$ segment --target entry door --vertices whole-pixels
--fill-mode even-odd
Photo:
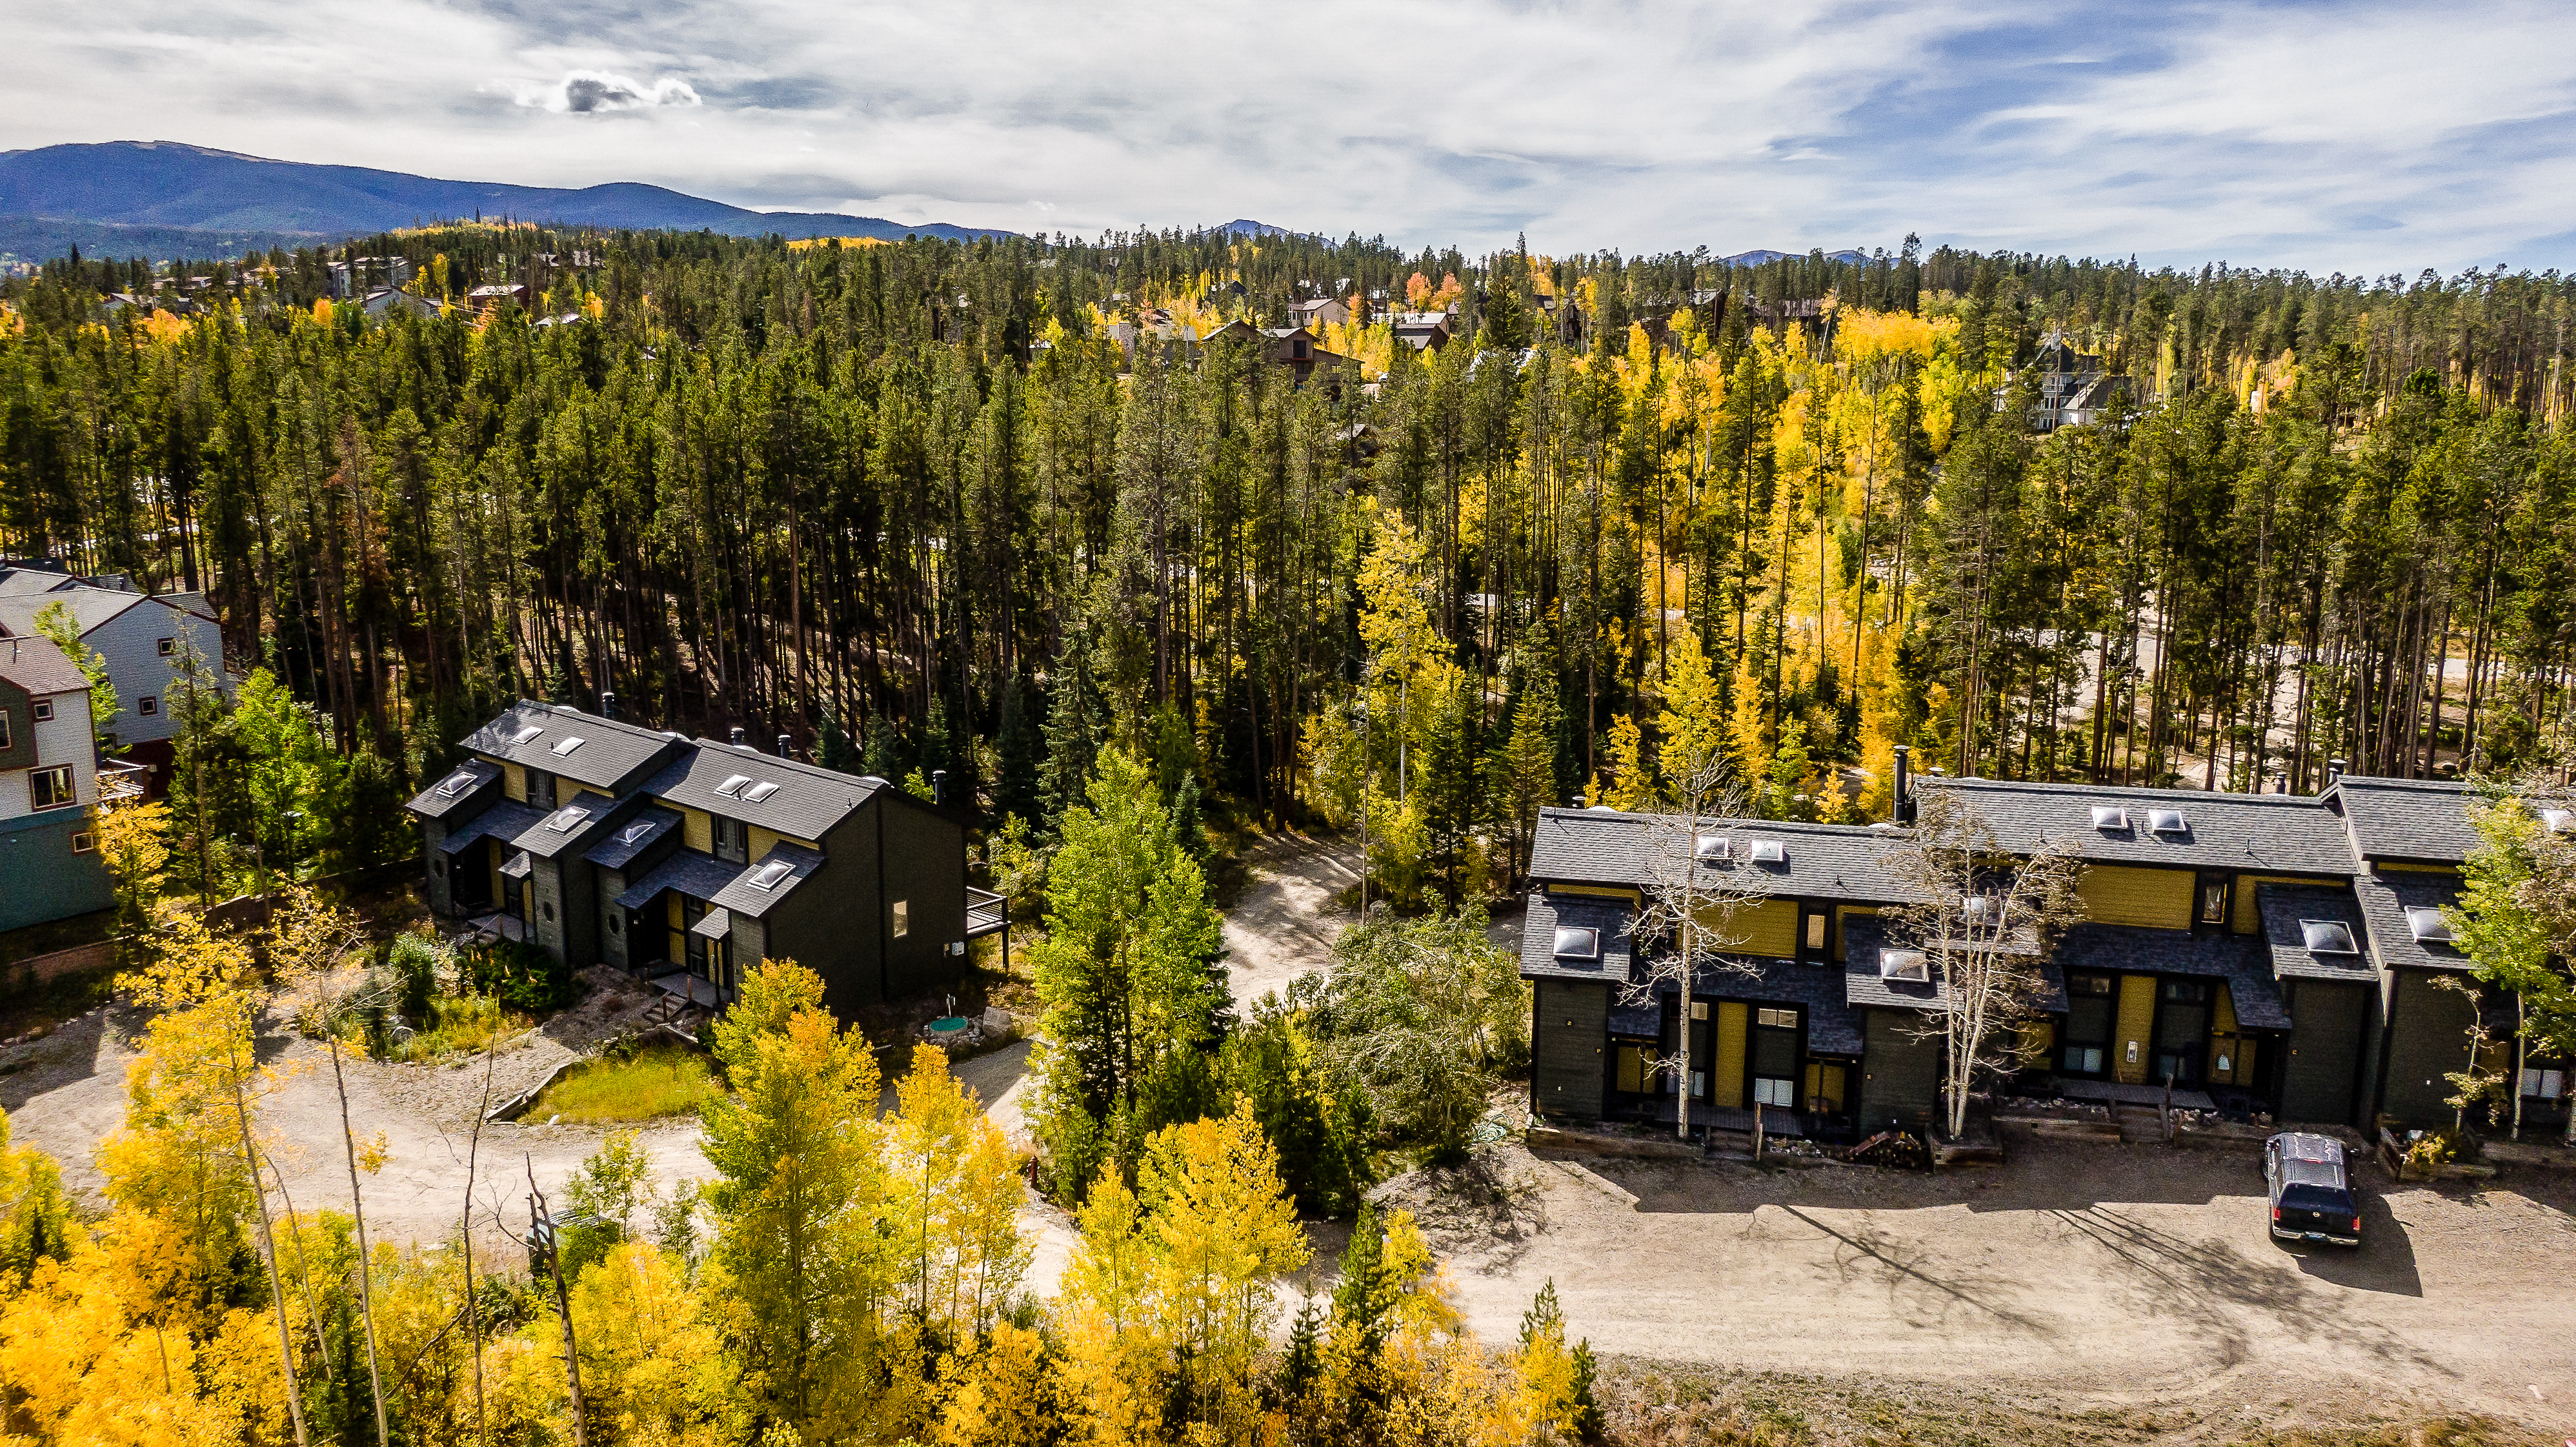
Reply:
[[[2210,1026],[2210,986],[2206,980],[2166,979],[2161,985],[2157,1025],[2155,1059],[2148,1083],[2161,1086],[2169,1077],[2176,1088],[2198,1088],[2202,1081],[2202,1063]]]

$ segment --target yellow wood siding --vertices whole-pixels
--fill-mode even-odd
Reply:
[[[1550,884],[1546,891],[1551,894],[1611,898],[1636,903],[1639,898],[1639,891],[1629,888],[1558,884]]]
[[[1729,947],[1738,953],[1777,958],[1795,958],[1797,951],[1798,907],[1794,902],[1773,900],[1741,908],[1730,919],[1720,920],[1711,915],[1703,915],[1703,922],[1707,927],[1741,943]]]
[[[785,843],[819,851],[819,846],[810,841],[778,833],[756,825],[749,828],[749,857],[754,863],[762,860],[773,846],[779,843]]]
[[[2231,989],[2222,982],[2216,987],[2211,1036],[2206,1056],[2210,1083],[2223,1085],[2252,1084],[2259,1078],[2255,1073],[2256,1039],[2237,1037],[2239,1023],[2233,1009]],[[2223,1056],[2228,1064],[2222,1069],[2218,1063]]]
[[[2327,884],[2333,882],[2291,876],[2240,874],[2235,876],[2230,925],[2232,933],[2247,934],[2260,932],[2262,928],[2257,897],[2258,887],[2264,884]]]
[[[1845,1066],[1812,1061],[1806,1066],[1804,1096],[1808,1102],[1820,1097],[1826,1102],[1825,1109],[1829,1112],[1838,1112],[1842,1109],[1845,1086]]]
[[[2145,1083],[2152,1053],[2150,1047],[2158,982],[2155,976],[2129,975],[2120,980],[2115,1037],[2112,1043],[2115,1080],[2126,1083]]]
[[[504,793],[510,800],[523,803],[527,801],[526,771],[520,764],[504,762],[502,766]]]
[[[2449,866],[2442,865],[2384,862],[2376,862],[2371,867],[2378,872],[2426,873],[2448,875],[2455,875],[2461,871]]]
[[[712,816],[702,811],[684,807],[684,843],[687,848],[703,853],[712,853]]]
[[[1744,1084],[1748,1006],[1737,1002],[1721,1002],[1717,1007],[1716,1037],[1713,1060],[1710,1065],[1711,1102],[1720,1108],[1742,1108],[1744,1104]]]
[[[2190,871],[2094,865],[2084,872],[2079,889],[2088,920],[2099,923],[2179,929],[2191,927],[2195,877]]]

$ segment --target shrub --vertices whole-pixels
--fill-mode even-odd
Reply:
[[[393,939],[387,953],[386,965],[398,981],[399,997],[398,1009],[407,1020],[419,1021],[428,1019],[440,969],[449,963],[448,953],[433,939],[422,934],[404,934]]]
[[[530,1028],[533,1023],[526,1015],[505,1009],[499,999],[493,996],[468,994],[432,1000],[426,1016],[415,1026],[415,1034],[395,1051],[395,1058],[407,1061],[432,1061],[452,1055],[480,1053],[498,1036],[509,1036]]]
[[[541,1015],[569,1006],[577,992],[570,968],[545,951],[525,942],[503,940],[469,946],[458,957],[460,972],[466,984],[476,992],[494,995],[507,1007]]]
[[[707,1056],[676,1045],[653,1045],[640,1048],[614,1048],[596,1060],[572,1067],[547,1088],[527,1112],[527,1119],[542,1121],[557,1116],[567,1121],[590,1123],[634,1122],[691,1114],[722,1092],[713,1067]]]

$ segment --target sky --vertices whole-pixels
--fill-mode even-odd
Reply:
[[[2485,266],[2576,268],[2576,5],[1964,3],[1597,3],[1593,0],[1280,0],[1105,4],[1090,0],[86,0],[77,4],[11,5],[11,82],[0,94],[0,149],[114,140],[171,140],[277,158],[554,187],[641,180],[741,205],[1076,234],[1253,219],[1294,229],[1480,252],[1524,234],[1540,253],[1896,247],[1910,230],[1937,245],[2376,275]]]

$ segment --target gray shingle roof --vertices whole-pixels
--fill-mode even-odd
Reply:
[[[2382,968],[2409,968],[2458,972],[2473,968],[2467,957],[2451,945],[2419,943],[2414,937],[2405,912],[2408,907],[2434,908],[2456,904],[2463,884],[2457,876],[2438,872],[2388,871],[2355,876],[2352,886],[2368,933],[2368,947]]]
[[[526,805],[507,799],[495,799],[487,807],[460,826],[439,844],[440,852],[453,856],[485,837],[496,837],[506,842],[512,840],[544,817],[540,812]]]
[[[1521,949],[1521,973],[1524,978],[1601,981],[1618,987],[1628,982],[1631,960],[1631,909],[1620,901],[1534,892],[1530,897],[1524,921]],[[1598,929],[1600,954],[1599,960],[1558,959],[1552,950],[1558,925]]]
[[[2267,948],[2276,977],[2350,982],[2375,980],[2376,973],[2365,951],[2368,938],[2359,906],[2349,890],[2338,888],[2265,884],[2257,886],[2257,898]],[[2319,954],[2307,948],[2302,922],[2312,920],[2333,921],[2346,925],[2357,949],[2353,955]]]
[[[407,811],[426,819],[442,818],[466,805],[501,777],[500,767],[485,760],[469,758],[446,773],[406,804]]]
[[[2342,823],[2317,797],[1961,779],[1924,779],[1923,788],[1949,791],[1971,803],[2006,850],[2027,855],[2047,841],[2064,841],[2087,862],[2345,877],[2355,867]],[[2129,813],[2129,829],[2107,832],[2092,825],[2091,805],[2120,805]],[[2150,809],[2178,809],[2189,827],[2182,833],[2157,833],[2148,828]]]
[[[668,888],[700,901],[713,901],[744,869],[711,856],[682,849],[646,874],[618,897],[616,903],[626,909],[640,909],[650,904],[656,896]]]
[[[1839,967],[1819,963],[1763,959],[1741,960],[1742,968],[1706,968],[1696,974],[1693,984],[1694,995],[1714,999],[1797,1005],[1805,1010],[1808,1051],[1830,1055],[1859,1055],[1864,1048],[1860,1020],[1848,1001],[1846,973]],[[1668,984],[1659,990],[1658,1000],[1677,992]],[[1654,1008],[1660,1025],[1660,1002]]]
[[[2341,812],[2362,862],[2381,860],[2459,865],[2483,843],[2469,816],[2470,791],[2464,783],[2346,776],[2323,797]]]
[[[0,676],[32,696],[41,697],[89,689],[87,678],[55,644],[40,636],[0,639]]]
[[[1775,896],[1872,903],[1894,903],[1902,899],[1884,864],[1892,845],[1889,831],[1864,827],[1755,820],[1705,823],[1701,832],[1726,834],[1740,859],[1713,867],[1723,878],[1739,878]],[[1651,887],[1656,881],[1655,856],[1660,850],[1680,864],[1686,846],[1676,823],[1665,817],[1611,810],[1542,809],[1532,846],[1532,877],[1555,882]],[[1777,865],[1749,862],[1749,842],[1768,839],[1781,844],[1783,857]]]
[[[782,901],[826,862],[821,853],[794,845],[782,843],[774,846],[750,868],[732,880],[711,902],[744,917],[759,919]],[[773,887],[764,890],[752,883],[769,864],[785,864],[789,870]]]
[[[146,595],[127,591],[96,588],[76,583],[56,591],[0,594],[0,631],[24,637],[40,636],[36,616],[57,603],[64,605],[83,636],[144,601]]]
[[[622,870],[638,856],[684,823],[684,816],[669,809],[647,806],[625,821],[587,851],[584,857],[590,862],[603,868]]]
[[[886,785],[882,779],[849,775],[702,738],[645,785],[645,791],[667,802],[746,822],[797,838],[816,841]],[[749,780],[735,796],[719,795],[715,789],[736,774]],[[763,782],[778,784],[776,791],[757,801],[742,796]]]
[[[2064,967],[2214,978],[2226,981],[2240,1026],[2269,1030],[2289,1029],[2290,1021],[2280,999],[2263,942],[2256,937],[2087,923],[2070,928],[2058,946],[2057,958]]]
[[[537,821],[514,838],[514,845],[540,859],[579,853],[607,834],[611,825],[621,821],[634,810],[632,800],[606,800],[586,795],[563,804],[556,810],[542,813]]]
[[[1852,916],[1843,921],[1846,960],[1843,975],[1847,1003],[1852,1007],[1924,1010],[1948,1009],[1947,983],[1936,965],[1931,981],[1924,983],[1882,977],[1880,955],[1884,949],[1905,947],[1889,940],[1885,922],[1873,916]],[[2063,977],[2057,958],[2039,962],[2040,995],[2036,1005],[2043,1011],[2061,1012],[2067,1007]],[[2062,945],[2058,958],[2066,958]]]
[[[521,701],[464,739],[461,747],[470,752],[548,772],[610,793],[662,753],[679,745],[673,736],[565,708]],[[568,755],[554,752],[564,739],[578,737],[583,742]],[[537,731],[522,741],[520,736],[530,730]]]

